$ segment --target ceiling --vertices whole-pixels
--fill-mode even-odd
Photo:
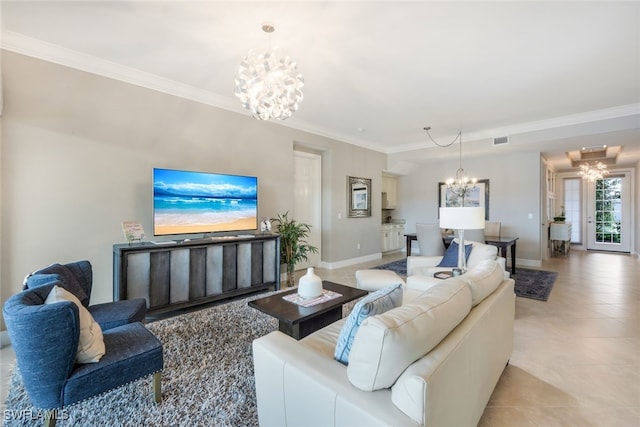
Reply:
[[[559,170],[573,167],[567,152],[598,145],[621,146],[617,164],[634,164],[640,161],[640,2],[499,2],[299,1],[295,2],[85,1],[2,1],[2,48],[163,91],[248,115],[233,94],[233,81],[240,61],[249,49],[268,50],[269,43],[296,60],[305,79],[304,96],[300,110],[282,124],[380,151],[414,162],[427,162],[457,155],[458,150],[443,150],[433,145],[422,128],[430,126],[433,137],[441,143],[450,141],[462,130],[465,154],[493,154],[493,138],[508,136],[510,141],[499,150],[541,150]],[[265,21],[277,27],[271,38],[260,29]]]

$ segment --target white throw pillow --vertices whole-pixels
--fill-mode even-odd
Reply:
[[[498,254],[498,250],[496,246],[475,242],[471,242],[472,246],[471,252],[467,260],[467,266],[469,269],[477,265],[481,261],[486,259],[495,260]]]
[[[105,346],[103,336],[101,329],[89,312],[73,294],[63,288],[58,286],[54,286],[45,300],[45,304],[50,304],[67,301],[73,302],[78,307],[79,313],[80,330],[78,348],[76,358],[76,363],[97,363],[105,353]]]
[[[401,305],[403,300],[403,289],[402,284],[397,284],[379,290],[369,294],[358,302],[354,307],[344,324],[337,342],[334,357],[338,361],[346,365],[349,363],[349,355],[351,348],[359,327],[366,318],[383,313]]]
[[[364,391],[371,391],[391,387],[406,368],[433,348],[466,317],[471,308],[471,292],[467,284],[457,278],[450,278],[429,289],[407,304],[364,320],[357,333],[349,357],[349,364],[347,368],[347,376],[352,385]]]

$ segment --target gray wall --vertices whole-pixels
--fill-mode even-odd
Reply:
[[[346,175],[352,175],[373,178],[373,196],[381,193],[380,171],[384,168],[387,155],[308,133],[106,78],[9,52],[3,50],[2,65],[4,92],[1,157],[1,281],[2,301],[19,290],[25,274],[51,263],[90,259],[94,269],[93,303],[112,300],[112,244],[124,242],[120,223],[124,220],[139,220],[151,240],[151,169],[159,167],[254,175],[259,177],[259,217],[270,217],[292,209],[293,144],[311,147],[323,155],[323,243],[322,260],[330,265],[341,261],[380,253],[379,225],[380,221],[380,199],[374,196],[371,219],[346,219]],[[354,242],[360,242],[358,251]]]
[[[112,244],[124,242],[120,224],[121,220],[140,220],[151,239],[151,168],[162,167],[256,175],[259,179],[259,216],[271,216],[292,209],[293,146],[323,154],[323,194],[322,265],[333,267],[380,256],[381,171],[388,168],[387,155],[238,114],[2,50],[3,106],[0,124],[0,302],[20,289],[24,275],[49,263],[88,259],[94,264],[95,287],[92,303],[112,299]],[[487,157],[463,157],[463,168],[480,179],[490,179],[490,217],[503,223],[503,234],[518,235],[518,262],[534,265],[540,262],[540,155],[537,151]],[[437,182],[456,173],[458,160],[439,160],[418,167],[398,178],[399,208],[393,216],[407,219],[407,232],[415,231],[415,222],[437,222]],[[372,178],[372,218],[347,219],[346,176]],[[389,156],[389,164],[411,159],[411,153]],[[636,212],[640,212],[640,174],[636,173]],[[635,249],[640,248],[640,227],[636,226]]]
[[[640,161],[635,166],[635,187],[633,190],[633,194],[635,198],[635,215],[634,219],[635,237],[635,253],[637,257],[640,253]]]
[[[540,197],[540,154],[536,152],[524,152],[490,157],[463,158],[463,167],[469,176],[479,179],[489,179],[490,196],[489,205],[489,220],[502,222],[502,235],[519,237],[517,244],[517,257],[519,262],[529,265],[540,265],[541,260],[540,243],[541,236]],[[420,166],[408,174],[398,178],[398,200],[399,205],[396,215],[406,219],[406,232],[415,232],[415,223],[420,222],[433,223],[438,222],[438,182],[443,182],[446,178],[454,176],[459,164],[457,160],[441,160]]]

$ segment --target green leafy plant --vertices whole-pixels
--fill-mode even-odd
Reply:
[[[307,261],[310,253],[319,253],[317,248],[307,243],[306,239],[308,238],[311,226],[307,224],[297,222],[293,219],[288,219],[288,211],[271,219],[272,223],[276,228],[275,230],[280,236],[280,262],[286,265],[287,275],[286,286],[290,287],[294,286],[295,280],[295,265],[300,262]]]

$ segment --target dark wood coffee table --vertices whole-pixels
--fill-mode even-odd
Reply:
[[[296,288],[289,291],[280,293],[248,302],[248,305],[278,319],[280,331],[298,340],[342,318],[342,305],[346,303],[367,295],[367,291],[323,280],[323,288],[336,292],[343,296],[309,307],[304,307],[292,302],[282,299],[287,295],[298,292]]]

